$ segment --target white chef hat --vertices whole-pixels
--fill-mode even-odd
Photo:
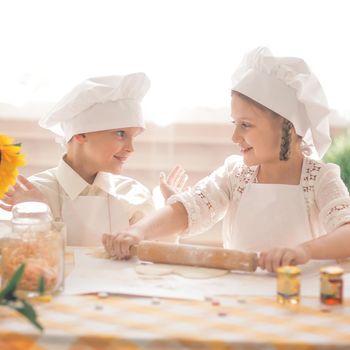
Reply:
[[[140,103],[150,86],[149,78],[143,73],[135,73],[130,75],[120,76],[108,76],[91,78],[84,81],[76,87],[59,101],[49,113],[39,121],[39,125],[44,128],[51,130],[63,138],[66,143],[75,135],[81,133],[129,127],[138,127],[145,128],[145,123],[143,117]]]
[[[261,47],[255,49],[246,55],[232,77],[232,90],[237,91],[243,94],[268,108],[292,122],[297,134],[301,136],[306,143],[311,143],[315,148],[319,157],[322,158],[331,143],[331,139],[329,133],[329,118],[334,112],[329,109],[325,95],[321,86],[318,80],[303,60],[299,58],[289,57],[273,57],[269,49]]]

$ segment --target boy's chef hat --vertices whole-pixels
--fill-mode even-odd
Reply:
[[[39,125],[44,128],[52,130],[57,134],[63,137],[65,142],[68,142],[72,136],[82,133],[129,127],[138,127],[145,128],[145,124],[142,116],[142,112],[140,103],[150,86],[149,78],[143,73],[136,73],[124,76],[108,76],[91,78],[84,81],[59,101],[49,113],[39,121]]]
[[[237,91],[243,94],[268,108],[292,122],[295,128],[297,134],[301,136],[307,142],[311,142],[321,159],[332,142],[329,133],[329,117],[333,112],[329,109],[325,95],[321,86],[318,80],[303,60],[299,58],[289,57],[274,57],[268,48],[258,47],[246,55],[232,77],[232,90]]]

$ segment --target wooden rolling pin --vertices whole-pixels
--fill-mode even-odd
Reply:
[[[172,244],[160,242],[148,241],[142,241],[137,245],[131,247],[131,256],[137,256],[140,260],[158,263],[174,264],[223,269],[247,271],[254,272],[257,267],[257,255],[258,254],[220,248],[194,245],[176,244]]]

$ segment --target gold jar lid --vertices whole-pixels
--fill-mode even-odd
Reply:
[[[277,273],[280,274],[296,275],[300,274],[301,271],[299,267],[297,266],[282,266],[277,269]]]
[[[344,270],[339,266],[326,266],[328,267],[324,267],[320,268],[320,273],[322,274],[326,274],[334,276],[341,276],[344,272]]]

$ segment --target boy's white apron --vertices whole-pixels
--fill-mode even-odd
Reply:
[[[66,196],[62,200],[62,218],[66,225],[67,231],[67,245],[82,246],[97,246],[102,245],[102,234],[124,229],[129,226],[129,217],[128,204],[124,201],[110,195],[106,196],[79,196],[73,200]]]
[[[258,252],[267,250],[277,247],[292,247],[312,238],[307,209],[301,185],[291,185],[261,184],[249,183],[246,187],[239,201],[234,217],[230,217],[230,212],[228,213],[229,229],[224,238],[225,247],[245,251],[254,251]]]

